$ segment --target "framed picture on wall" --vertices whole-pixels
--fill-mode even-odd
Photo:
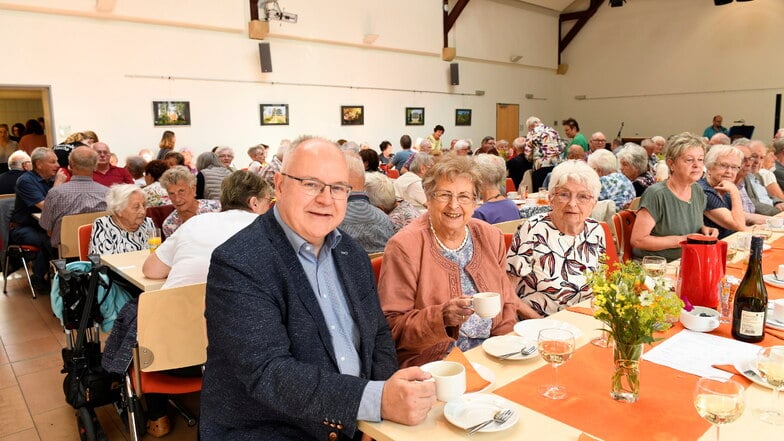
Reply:
[[[191,119],[189,105],[189,101],[153,101],[153,108],[154,126],[187,126],[191,125]]]
[[[456,109],[455,114],[455,126],[471,126],[472,109]]]
[[[422,107],[405,107],[405,125],[414,125],[418,126],[420,125],[424,125],[425,121],[425,109]]]
[[[342,105],[341,108],[341,125],[364,125],[364,106],[348,105]]]
[[[289,125],[289,113],[288,104],[260,104],[261,125]]]

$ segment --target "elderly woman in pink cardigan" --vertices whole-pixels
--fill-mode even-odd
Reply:
[[[514,294],[512,286],[504,271],[507,251],[502,233],[496,228],[472,217],[482,186],[482,177],[478,174],[471,158],[456,156],[438,161],[423,178],[423,187],[427,196],[427,212],[407,226],[390,239],[385,249],[379,282],[379,293],[381,304],[396,343],[398,360],[402,368],[444,358],[452,348],[470,349],[489,337],[509,333],[516,321],[516,310],[524,307]],[[495,318],[483,319],[473,312],[471,299],[474,294],[488,291],[501,293],[502,311]]]

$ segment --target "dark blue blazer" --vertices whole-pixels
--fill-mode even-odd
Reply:
[[[202,441],[249,440],[302,440],[309,439],[329,441],[355,435],[358,406],[368,380],[386,380],[397,368],[394,343],[379,303],[373,273],[366,252],[345,233],[332,254],[349,307],[360,333],[361,376],[357,377],[340,374],[327,327],[314,293],[293,248],[271,210],[214,250],[208,275],[205,312],[209,345],[201,401],[200,432]]]

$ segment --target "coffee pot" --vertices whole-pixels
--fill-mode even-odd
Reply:
[[[682,251],[681,263],[676,288],[676,292],[687,305],[703,306],[715,309],[719,303],[718,285],[724,276],[726,268],[727,243],[716,238],[697,234],[687,235],[687,240],[680,243]]]

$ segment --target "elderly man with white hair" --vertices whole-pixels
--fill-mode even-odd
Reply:
[[[459,156],[466,156],[470,154],[471,150],[471,146],[469,142],[463,139],[459,139],[455,144],[454,147],[455,154]]]
[[[422,185],[422,179],[427,171],[432,167],[434,161],[432,156],[426,153],[418,153],[414,158],[410,166],[410,172],[402,175],[394,181],[395,192],[398,198],[409,202],[418,210],[422,212],[426,210],[426,202],[427,198]]]
[[[532,185],[534,190],[541,187],[546,177],[561,160],[565,144],[556,130],[546,125],[537,117],[531,116],[526,120],[527,132],[524,153],[525,157],[533,164],[532,171]]]
[[[601,184],[601,190],[598,197],[599,201],[611,199],[615,204],[616,212],[626,208],[636,196],[636,192],[631,180],[622,173],[619,172],[618,160],[610,151],[604,150],[599,150],[588,156],[587,162],[589,166],[598,173]]]
[[[0,175],[0,194],[11,194],[15,193],[15,187],[17,179],[23,174],[31,169],[32,169],[32,163],[29,155],[22,150],[17,150],[8,157],[8,162],[9,170],[1,174]]]

